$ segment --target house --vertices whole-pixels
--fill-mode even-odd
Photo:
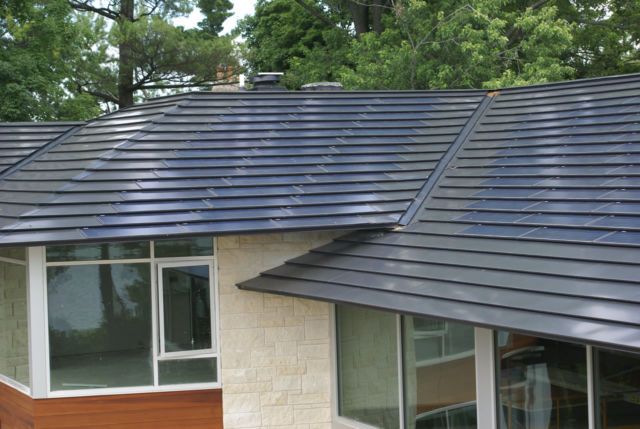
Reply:
[[[615,429],[640,428],[640,89],[640,74],[492,91],[377,91],[193,93],[161,98],[84,123],[3,124],[0,128],[0,428],[244,428]]]

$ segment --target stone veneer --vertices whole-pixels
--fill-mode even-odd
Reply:
[[[17,381],[29,387],[28,327],[27,312],[26,267],[22,265],[0,261],[0,373]]]
[[[289,259],[303,254],[310,249],[326,243],[345,232],[300,232],[256,235],[220,237],[217,241],[221,355],[224,421],[224,428],[327,429],[331,427],[330,338],[329,305],[322,302],[239,290],[234,284],[257,276],[260,272],[277,266]]]

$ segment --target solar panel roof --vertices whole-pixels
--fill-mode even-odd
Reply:
[[[191,93],[158,99],[93,120],[54,142],[0,181],[0,245],[114,240],[280,230],[360,228],[395,226],[412,203],[442,157],[484,97],[485,91],[346,92],[281,92]]]
[[[239,285],[243,288],[356,304],[499,329],[506,329],[636,351],[640,345],[640,158],[638,154],[640,123],[640,75],[625,76],[504,90],[482,105],[470,132],[452,145],[429,185],[423,189],[423,201],[402,230],[353,233]]]

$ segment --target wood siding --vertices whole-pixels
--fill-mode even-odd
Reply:
[[[34,421],[33,417],[34,413],[34,402],[30,397],[15,389],[3,383],[0,383],[0,429],[34,429]]]
[[[211,390],[83,397],[77,398],[42,399],[34,400],[7,386],[0,384],[0,429],[79,429],[83,428],[110,429],[222,429],[222,393],[219,389]]]

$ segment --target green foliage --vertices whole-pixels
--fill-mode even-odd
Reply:
[[[636,0],[563,0],[555,2],[523,0],[391,0],[384,2],[345,0],[309,0],[324,16],[323,20],[317,17],[299,7],[296,0],[260,0],[254,16],[247,19],[242,28],[246,41],[247,60],[251,69],[262,71],[273,69],[286,72],[285,82],[289,88],[296,88],[307,82],[321,80],[338,80],[349,89],[407,89],[493,87],[515,86],[561,80],[577,77],[597,76],[640,71],[640,2]],[[381,31],[368,31],[357,34],[353,31],[355,15],[344,14],[360,4],[384,4]],[[345,25],[344,16],[351,17],[351,26]]]
[[[222,30],[224,21],[233,14],[231,11],[233,7],[231,0],[198,0],[198,7],[205,18],[197,25],[203,30],[213,36],[217,36]]]
[[[218,33],[232,6],[230,0],[201,0],[197,2],[205,17],[197,29],[186,30],[173,24],[171,19],[191,12],[195,1],[183,0],[111,0],[106,8],[99,0],[68,0],[76,10],[89,20],[86,26],[101,36],[93,40],[92,48],[77,63],[77,75],[75,79],[79,91],[98,97],[100,101],[125,107],[132,104],[140,95],[152,96],[159,93],[174,92],[181,89],[206,87],[216,82],[218,65],[236,66],[235,50],[231,37],[219,37]]]
[[[254,16],[246,17],[239,25],[240,31],[246,39],[245,44],[247,48],[248,61],[252,71],[282,71],[289,68],[291,59],[300,58],[319,47],[324,46],[323,31],[332,29],[327,24],[308,14],[299,4],[291,0],[257,0]]]
[[[66,2],[62,0],[36,1],[38,0],[16,1],[2,0],[0,4],[0,77],[0,121],[20,121],[66,119],[87,119],[99,113],[99,106],[94,98],[73,94],[73,86],[68,78],[75,72],[67,59],[80,56],[79,47],[83,35],[75,25]]]
[[[576,25],[575,29],[574,44],[571,55],[567,60],[577,71],[577,77],[588,77],[640,72],[640,0],[612,0],[608,1],[594,0],[563,0],[559,5],[561,15]]]

